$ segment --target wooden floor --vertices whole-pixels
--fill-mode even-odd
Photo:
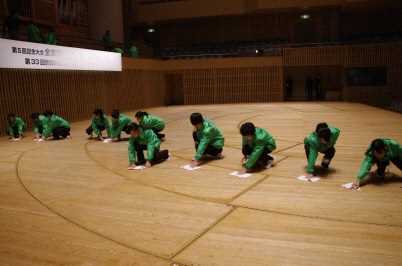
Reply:
[[[127,142],[108,144],[87,140],[84,131],[88,121],[73,124],[72,139],[57,142],[35,143],[31,141],[31,136],[18,143],[0,139],[0,265],[204,265],[366,265],[402,265],[402,174],[394,166],[390,169],[401,178],[382,185],[371,184],[356,192],[344,190],[340,184],[353,181],[366,148],[371,140],[377,137],[390,137],[402,142],[402,115],[364,105],[345,103],[280,103],[272,104],[216,105],[154,108],[147,110],[168,120],[166,132],[167,140],[162,146],[171,150],[172,160],[142,172],[127,171]],[[269,130],[277,140],[276,163],[274,168],[254,175],[248,179],[239,179],[228,174],[238,169],[241,157],[238,125],[245,121],[250,121]],[[322,120],[341,129],[336,155],[328,175],[317,183],[304,183],[294,178],[302,173],[306,163],[302,142],[304,137]],[[189,114],[197,110],[215,121],[224,132],[226,143],[223,160],[211,162],[198,171],[190,172],[179,169],[194,155]]]

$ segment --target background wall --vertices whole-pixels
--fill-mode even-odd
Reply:
[[[307,48],[288,48],[283,50],[283,56],[264,57],[179,60],[124,59],[123,72],[117,73],[99,72],[8,70],[0,69],[0,122],[2,133],[4,133],[7,113],[14,112],[28,120],[31,112],[51,109],[72,121],[90,118],[94,107],[102,107],[109,113],[114,107],[123,110],[132,110],[144,107],[161,106],[172,104],[203,104],[284,101],[284,79],[288,76],[293,76],[300,98],[302,97],[304,75],[312,73],[321,75],[325,89],[337,93],[338,97],[332,98],[387,107],[393,102],[402,102],[402,43],[385,44],[342,46]],[[345,85],[344,71],[345,67],[369,67],[372,66],[387,67],[387,84],[382,87],[349,87]]]
[[[90,118],[94,109],[98,107],[103,108],[108,113],[115,108],[122,110],[132,110],[144,107],[165,105],[165,85],[163,73],[157,70],[149,70],[141,68],[141,64],[147,64],[139,60],[135,63],[125,64],[124,72],[94,72],[72,71],[50,71],[28,70],[10,70],[0,69],[0,132],[5,134],[6,117],[9,112],[13,112],[23,117],[26,121],[30,121],[29,117],[32,112],[39,112],[50,109],[71,121],[81,120]]]
[[[120,43],[124,42],[123,14],[121,1],[99,0],[88,0],[89,20],[90,37],[97,40],[101,40],[106,30],[110,30],[112,34],[113,41]]]

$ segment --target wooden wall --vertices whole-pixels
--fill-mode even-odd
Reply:
[[[322,66],[335,66],[343,68],[348,67],[387,67],[387,85],[382,87],[348,87],[343,80],[342,89],[343,100],[357,102],[361,102],[375,105],[384,106],[388,105],[393,101],[402,101],[402,77],[401,73],[402,51],[402,43],[393,43],[389,44],[378,44],[362,45],[340,46],[320,47],[298,48],[292,48],[284,49],[284,65],[287,67]]]
[[[132,110],[144,107],[165,105],[165,85],[163,72],[156,70],[141,69],[140,62],[126,66],[123,72],[97,72],[75,71],[50,71],[28,70],[8,70],[0,69],[0,132],[5,134],[6,117],[9,112],[13,112],[21,116],[28,121],[31,113],[50,109],[71,121],[83,120],[89,118],[96,107],[104,108],[108,112],[115,108],[122,110]]]
[[[268,102],[283,101],[283,70],[281,57],[256,57],[254,58],[207,59],[191,60],[174,60],[165,62],[163,68],[169,73],[181,76],[180,80],[183,87],[177,89],[183,91],[185,104],[235,103],[254,102]]]
[[[327,90],[341,93],[344,101],[362,102],[385,107],[393,101],[402,101],[402,43],[371,45],[284,49],[283,57],[228,58],[184,60],[124,59],[124,71],[120,73],[73,71],[0,70],[0,114],[1,132],[4,133],[5,118],[8,112],[15,112],[28,120],[31,112],[51,109],[72,121],[89,118],[95,107],[102,107],[109,113],[114,107],[123,110],[133,110],[138,108],[174,104],[204,104],[284,101],[283,85],[285,77],[290,74],[295,75],[302,87],[303,75],[312,72],[320,74]],[[344,68],[352,66],[362,67],[373,66],[387,66],[387,85],[383,87],[346,87],[344,81]]]

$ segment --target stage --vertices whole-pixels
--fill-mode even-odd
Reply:
[[[366,150],[372,139],[386,137],[402,142],[402,115],[362,104],[344,103],[296,103],[204,105],[163,107],[146,109],[150,113],[155,114],[167,120],[166,139],[161,146],[171,152],[170,160],[144,171],[128,171],[127,142],[105,143],[88,139],[85,130],[90,121],[72,122],[72,139],[38,143],[32,142],[32,132],[20,142],[10,142],[4,136],[0,141],[0,265],[206,265],[318,265],[402,265],[402,173],[394,166],[389,167],[394,176],[383,184],[369,184],[358,191],[345,190],[340,185],[354,181]],[[240,169],[241,151],[240,123],[250,121],[268,130],[276,139],[275,166],[243,180],[228,174]],[[303,182],[295,178],[303,174],[306,164],[303,141],[320,121],[342,129],[336,148],[337,152],[328,172],[317,183]],[[210,162],[197,171],[186,171],[180,168],[193,158],[194,148],[189,117],[192,112],[199,112],[213,120],[225,136],[224,159]],[[134,112],[127,112],[132,118]]]

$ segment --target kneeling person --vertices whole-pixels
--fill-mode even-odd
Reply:
[[[394,140],[390,139],[375,139],[371,144],[367,150],[359,172],[357,176],[357,180],[354,182],[354,188],[358,188],[359,186],[363,185],[369,181],[370,177],[369,173],[373,165],[376,164],[377,168],[376,174],[380,179],[384,180],[385,176],[385,172],[386,168],[391,162],[402,171],[402,147],[399,143]]]
[[[262,169],[267,167],[273,162],[273,158],[269,154],[273,152],[276,148],[276,144],[274,138],[264,129],[256,127],[251,123],[244,123],[240,128],[240,133],[242,136],[242,152],[244,157],[242,160],[242,162],[244,169],[242,173],[251,171],[255,169]]]
[[[22,118],[15,115],[16,114],[11,113],[7,115],[8,125],[8,130],[7,132],[10,137],[10,138],[18,140],[23,137],[23,134],[26,129],[26,124]]]
[[[86,129],[86,133],[92,138],[94,133],[95,134],[97,139],[102,140],[103,140],[102,131],[106,130],[107,136],[109,138],[111,134],[110,129],[110,125],[109,121],[107,117],[104,113],[102,109],[95,109],[92,120],[91,121],[91,126]]]
[[[131,123],[129,126],[130,135],[128,151],[129,161],[129,168],[135,166],[144,165],[147,167],[160,163],[168,159],[169,155],[168,150],[164,150],[160,151],[160,141],[156,135],[152,130],[148,129],[142,129],[139,125],[135,123]],[[147,150],[147,158],[144,157],[144,150]]]
[[[44,115],[37,113],[32,113],[31,115],[31,119],[33,123],[33,129],[35,136],[34,135],[34,140],[38,140],[42,138],[44,127],[45,122],[46,124],[46,118]]]
[[[62,118],[63,117],[58,116],[51,111],[45,111],[44,115],[46,119],[44,121],[42,138],[45,139],[49,139],[52,135],[54,140],[64,139],[70,136],[70,126],[69,122]]]
[[[159,117],[152,115],[151,115],[146,112],[140,111],[135,114],[135,118],[136,118],[140,126],[145,129],[149,129],[153,130],[156,135],[157,135],[159,139],[161,139],[165,138],[165,134],[160,133],[162,132],[165,127],[165,122]]]
[[[308,161],[307,170],[307,176],[311,178],[314,174],[315,163],[317,159],[319,153],[323,153],[324,157],[321,164],[322,168],[327,169],[336,152],[335,147],[334,147],[340,133],[339,129],[334,127],[330,127],[325,123],[321,123],[317,125],[316,130],[304,139],[304,144],[306,156]]]
[[[195,143],[196,153],[194,158],[191,164],[193,167],[201,164],[201,160],[203,156],[207,155],[212,156],[218,159],[222,158],[222,154],[224,143],[224,138],[221,132],[215,125],[212,121],[203,118],[203,116],[199,113],[193,113],[190,117],[190,123],[194,126],[193,139]]]
[[[111,114],[112,118],[112,123],[110,131],[111,133],[111,138],[115,141],[120,141],[121,137],[121,132],[123,131],[127,133],[125,134],[130,134],[130,129],[129,125],[132,123],[131,119],[127,116],[123,114],[120,113],[120,111],[115,109],[116,110],[113,110]]]

